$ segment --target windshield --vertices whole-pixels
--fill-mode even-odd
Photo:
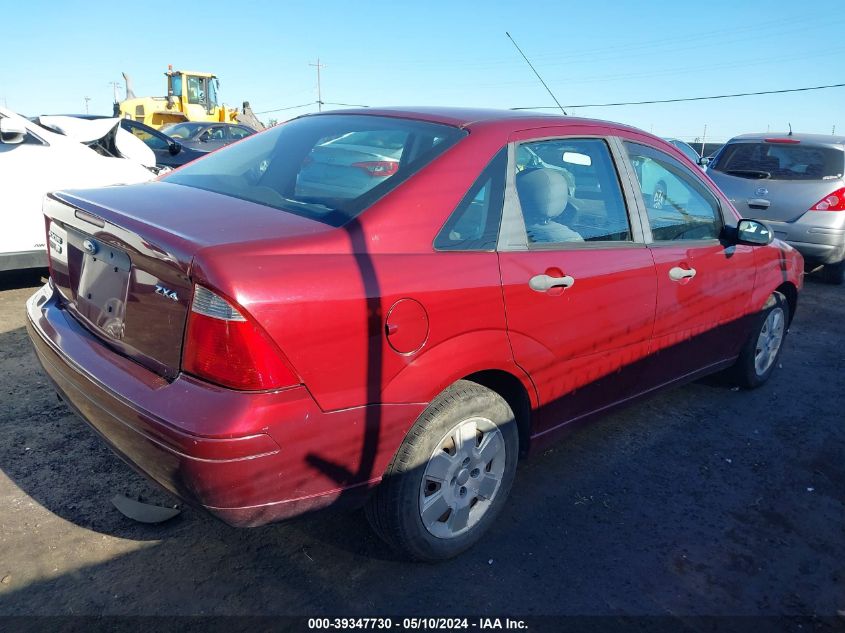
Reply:
[[[692,161],[697,164],[700,157],[696,150],[686,143],[678,140],[669,141]]]
[[[192,137],[202,126],[202,125],[195,123],[178,123],[165,126],[161,128],[161,132],[173,138],[182,139],[187,139]]]
[[[304,117],[270,129],[217,152],[198,162],[190,164],[163,179],[168,182],[199,188],[261,204],[336,226],[343,225],[461,139],[467,133],[451,126],[403,119],[362,115],[322,115]]]
[[[836,148],[788,143],[754,142],[728,144],[718,157],[716,163],[711,168],[730,175],[753,179],[792,180],[827,180],[841,177],[845,168],[845,152]]]

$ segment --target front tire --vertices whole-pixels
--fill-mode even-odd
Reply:
[[[768,380],[778,362],[786,335],[790,316],[790,308],[783,294],[776,291],[768,299],[762,311],[758,314],[754,327],[735,364],[731,369],[732,377],[739,386],[749,389],[759,387]]]
[[[415,423],[389,466],[381,483],[366,506],[366,515],[375,532],[394,549],[413,560],[437,561],[453,557],[475,544],[493,523],[504,505],[515,475],[519,445],[517,425],[511,408],[500,395],[476,383],[461,379],[434,400]]]
[[[824,265],[821,272],[821,277],[824,282],[835,285],[842,285],[845,281],[845,260],[837,263]]]

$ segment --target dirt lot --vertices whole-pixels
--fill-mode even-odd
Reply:
[[[845,605],[845,291],[808,280],[780,367],[767,387],[751,392],[736,391],[715,379],[667,392],[585,429],[552,451],[521,466],[509,505],[497,526],[476,548],[457,560],[437,565],[412,565],[394,559],[369,531],[362,513],[324,514],[283,525],[237,531],[188,508],[172,522],[157,526],[137,525],[117,512],[108,501],[117,492],[174,503],[115,457],[56,397],[39,370],[24,330],[23,302],[39,284],[37,277],[6,276],[0,282],[0,614],[227,614],[438,615],[478,613],[521,614],[790,614],[835,616]]]

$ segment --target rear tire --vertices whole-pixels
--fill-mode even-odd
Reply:
[[[790,317],[789,304],[781,293],[775,292],[768,299],[763,309],[758,315],[753,328],[734,366],[729,370],[731,377],[738,385],[747,389],[752,389],[760,386],[768,380],[779,360],[785,338]]]
[[[461,379],[434,400],[414,424],[366,506],[366,515],[374,531],[395,550],[412,560],[437,561],[454,557],[476,543],[493,523],[504,505],[515,475],[519,444],[517,425],[511,408],[500,395],[476,383]]]
[[[828,264],[823,266],[821,273],[821,277],[824,282],[834,285],[842,285],[845,281],[845,259],[835,264]]]

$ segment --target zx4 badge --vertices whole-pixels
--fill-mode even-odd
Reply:
[[[178,296],[176,292],[165,287],[161,285],[157,284],[155,287],[155,291],[156,293],[174,301],[178,301]]]

